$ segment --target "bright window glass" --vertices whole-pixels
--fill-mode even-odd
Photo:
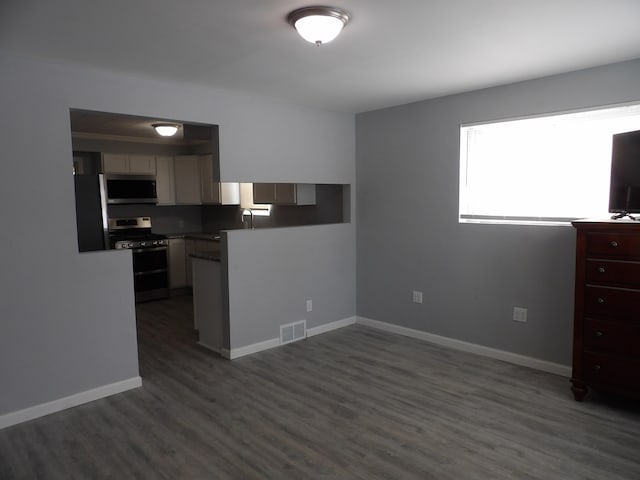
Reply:
[[[579,218],[605,217],[608,211],[612,134],[640,129],[640,103],[570,113],[490,123],[461,126],[459,221],[465,223],[563,224]]]

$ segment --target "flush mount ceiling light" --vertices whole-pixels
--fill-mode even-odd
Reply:
[[[319,46],[320,45],[331,41],[336,38],[343,28],[350,21],[350,16],[348,12],[338,8],[322,6],[311,6],[298,9],[291,12],[287,17],[288,23],[293,26],[304,39]]]
[[[180,126],[176,124],[166,123],[157,123],[151,125],[160,136],[167,137],[174,136],[177,132]]]

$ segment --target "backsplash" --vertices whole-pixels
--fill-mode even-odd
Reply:
[[[139,204],[141,205],[111,205],[107,208],[109,217],[123,217],[150,216],[152,220],[153,232],[162,234],[185,232],[198,232],[203,231],[202,216],[202,206],[160,206]]]

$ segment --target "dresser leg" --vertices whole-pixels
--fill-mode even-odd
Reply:
[[[572,381],[572,385],[571,390],[573,393],[575,401],[582,402],[587,394],[588,390],[587,386],[584,383],[580,382]]]

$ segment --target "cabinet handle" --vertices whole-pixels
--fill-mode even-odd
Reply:
[[[605,268],[603,267],[599,267],[597,271],[598,271],[598,273],[602,274],[606,272]]]
[[[597,331],[596,333],[595,331],[595,336],[597,337],[601,337],[603,336],[603,332],[599,331]]]
[[[601,370],[601,366],[599,365],[595,365],[594,368],[595,371],[597,371]]]
[[[603,298],[599,297],[597,299],[597,303],[602,304],[606,303],[605,302],[605,300]]]
[[[610,244],[610,246],[614,248],[617,247],[618,247],[618,243],[615,241],[611,241]]]

